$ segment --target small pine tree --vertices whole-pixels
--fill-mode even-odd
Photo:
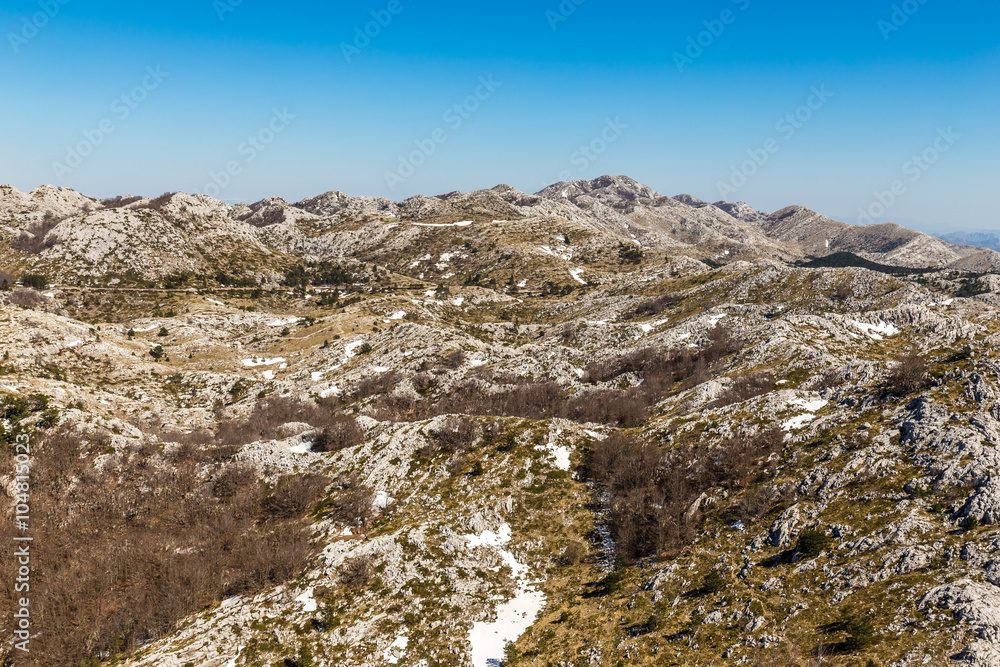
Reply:
[[[165,337],[169,335],[168,331],[165,327],[161,327],[158,332],[158,337]]]
[[[701,590],[702,594],[709,595],[720,592],[726,588],[728,583],[724,576],[717,570],[714,569],[705,576]]]

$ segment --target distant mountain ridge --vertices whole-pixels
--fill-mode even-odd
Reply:
[[[979,247],[996,251],[1000,251],[1000,231],[985,231],[981,232],[956,232],[940,235],[937,237],[947,242],[958,245]]]
[[[716,262],[763,259],[790,263],[846,251],[876,263],[913,268],[933,267],[984,272],[1000,269],[1000,254],[973,235],[958,237],[958,244],[892,224],[860,226],[838,222],[802,206],[790,206],[770,214],[741,202],[706,202],[690,195],[665,196],[629,177],[605,175],[595,179],[555,183],[532,195],[507,185],[471,192],[453,192],[431,197],[419,195],[398,203],[381,197],[356,197],[334,190],[294,203],[272,196],[254,203],[232,205],[201,194],[168,193],[156,198],[129,196],[101,200],[45,184],[26,194],[10,186],[0,186],[0,241],[7,240],[10,250],[28,253],[13,259],[68,276],[142,276],[147,278],[187,271],[201,274],[232,271],[248,275],[277,270],[292,262],[361,257],[372,262],[388,251],[395,257],[401,231],[412,225],[446,225],[469,220],[480,224],[525,219],[543,226],[560,220],[602,238],[601,244],[624,244]]]

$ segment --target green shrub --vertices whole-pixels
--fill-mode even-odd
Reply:
[[[24,274],[21,280],[22,286],[35,289],[44,289],[48,287],[48,280],[46,276],[38,274]]]
[[[816,530],[805,530],[800,533],[795,550],[798,555],[805,559],[811,559],[816,557],[829,548],[833,541],[831,537],[822,531]]]
[[[702,595],[711,595],[722,591],[727,587],[728,583],[724,576],[717,570],[714,569],[704,576],[702,587],[700,591]]]
[[[850,617],[844,623],[844,627],[848,633],[843,645],[848,651],[855,652],[863,650],[876,644],[879,638],[875,631],[872,621],[866,617]]]

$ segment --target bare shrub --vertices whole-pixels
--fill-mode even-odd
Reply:
[[[667,293],[653,299],[641,303],[634,309],[626,314],[626,319],[633,319],[639,317],[656,315],[661,313],[665,309],[673,307],[683,300],[683,296],[672,293]]]
[[[826,370],[821,376],[814,378],[810,386],[812,390],[817,392],[842,386],[846,381],[842,375],[836,370]]]
[[[97,658],[129,652],[172,631],[178,620],[231,595],[259,592],[301,572],[313,551],[301,513],[280,518],[254,510],[260,487],[234,466],[220,470],[197,462],[171,461],[169,465],[159,465],[154,456],[138,454],[107,456],[101,468],[94,467],[95,443],[72,430],[53,430],[41,435],[36,443],[39,453],[32,468],[32,594],[33,614],[58,631],[33,636],[32,647],[49,664],[96,664]],[[9,618],[17,608],[13,589],[0,591],[0,611]],[[0,522],[0,538],[10,539],[13,528],[10,522]],[[2,568],[14,567],[10,549],[0,557]],[[2,450],[0,460],[13,469],[9,450]]]
[[[45,215],[41,221],[30,228],[27,232],[23,232],[9,243],[11,249],[38,255],[45,250],[52,247],[61,241],[55,236],[46,238],[49,234],[62,220],[49,211]]]
[[[563,566],[571,566],[579,564],[587,554],[586,546],[582,543],[577,541],[572,541],[566,544],[558,559],[558,563]]]
[[[713,487],[739,488],[760,474],[760,463],[783,447],[784,435],[777,430],[732,438],[714,447],[684,447],[663,453],[653,444],[632,436],[614,434],[594,445],[586,460],[584,474],[605,492],[611,533],[623,558],[628,561],[664,553],[674,553],[697,536],[698,513],[692,510],[694,501],[704,492]]]
[[[8,301],[13,305],[25,308],[35,308],[45,302],[45,299],[40,292],[30,288],[18,287],[7,295]]]
[[[364,442],[365,438],[365,432],[354,417],[346,415],[338,415],[333,422],[314,437],[312,450],[316,452],[334,452],[353,447]]]
[[[931,382],[926,363],[915,354],[907,354],[898,359],[888,377],[889,388],[895,395],[906,396],[918,392],[930,386]]]
[[[347,397],[353,401],[360,401],[376,395],[388,393],[394,389],[401,379],[401,375],[396,372],[388,372],[375,377],[363,379],[357,383],[346,392]]]
[[[748,400],[774,391],[776,386],[774,378],[770,373],[757,373],[734,379],[731,385],[714,400],[707,405],[708,409],[723,407]]]
[[[215,477],[212,484],[212,493],[222,501],[230,501],[240,493],[253,488],[257,480],[256,470],[251,465],[236,463],[224,467]]]
[[[434,386],[435,382],[434,378],[430,373],[422,372],[413,376],[411,382],[414,388],[417,392],[422,394],[427,392]]]
[[[374,492],[354,476],[336,481],[330,495],[322,504],[320,508],[320,515],[335,522],[350,525],[366,525],[371,518],[373,513],[372,506],[374,498]]]
[[[0,270],[0,290],[5,290],[13,288],[17,281],[14,275],[8,272]]]
[[[458,350],[449,353],[443,360],[441,364],[441,367],[452,370],[456,370],[465,364],[466,358],[464,351]]]
[[[565,343],[569,343],[575,339],[577,335],[577,327],[572,323],[565,323],[556,334],[556,337]]]
[[[269,397],[256,404],[247,417],[222,420],[217,427],[215,442],[220,447],[237,447],[253,441],[273,439],[281,434],[280,430],[286,423],[299,422],[321,428],[331,424],[337,419],[333,405],[299,401],[291,398],[279,397]]]
[[[262,509],[273,517],[284,519],[305,514],[314,507],[329,483],[329,479],[319,475],[290,475],[279,479],[272,493],[262,500]]]
[[[556,382],[500,373],[479,376],[458,385],[435,402],[431,399],[384,393],[365,410],[377,419],[387,421],[419,420],[439,415],[459,414],[538,419],[561,417],[581,422],[592,422],[629,427],[639,426],[647,420],[649,409],[661,399],[664,393],[679,383],[699,383],[709,378],[709,367],[724,356],[740,349],[740,343],[731,338],[726,328],[716,327],[708,333],[706,344],[699,350],[682,349],[666,350],[646,348],[613,358],[589,364],[586,368],[586,379],[592,383],[617,381],[617,386],[596,388],[570,395],[567,388]],[[370,391],[387,391],[391,384],[379,389],[374,385],[379,379],[360,383],[348,394],[354,401],[368,396]],[[632,374],[641,380],[638,386],[633,386],[635,378],[627,374]],[[418,389],[424,386],[423,379],[414,382]],[[398,379],[392,374],[392,385]]]
[[[737,506],[737,515],[738,519],[748,524],[756,521],[767,513],[775,503],[779,495],[777,490],[769,486],[760,486],[748,490],[741,498]]]
[[[371,581],[374,571],[372,565],[371,557],[366,555],[356,557],[347,559],[340,568],[338,580],[341,585],[348,589],[357,590],[366,587]]]
[[[470,449],[481,436],[482,432],[478,422],[471,419],[455,416],[450,416],[445,419],[440,429],[432,433],[433,440],[439,449],[452,453],[460,452]]]

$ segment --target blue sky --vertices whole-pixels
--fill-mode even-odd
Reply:
[[[251,201],[274,194],[293,201],[332,189],[394,198],[511,184],[530,193],[558,180],[625,173],[668,195],[689,193],[707,200],[741,200],[767,211],[798,203],[847,222],[891,220],[928,230],[1000,228],[993,199],[998,172],[1000,77],[1000,7],[994,2],[925,0],[823,3],[734,0],[693,3],[652,3],[557,0],[490,5],[404,0],[274,3],[251,0],[178,0],[169,4],[71,0],[5,0],[0,8],[0,82],[0,180],[27,191],[44,182],[68,186],[93,195],[205,192],[229,201]]]

